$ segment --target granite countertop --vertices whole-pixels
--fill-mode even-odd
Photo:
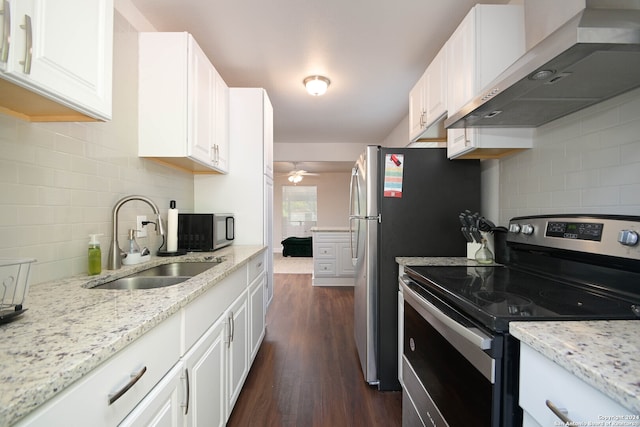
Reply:
[[[53,397],[164,320],[168,318],[197,297],[248,262],[250,258],[266,250],[264,246],[230,246],[211,253],[192,253],[178,257],[152,257],[150,261],[138,265],[124,266],[118,270],[105,270],[98,276],[81,275],[31,286],[24,304],[27,311],[12,322],[0,325],[0,426],[10,425]],[[182,283],[164,288],[144,290],[108,290],[87,288],[158,265],[176,261],[205,261],[222,256],[224,262]]]
[[[310,230],[313,232],[349,232],[351,228],[344,226],[325,226],[319,227],[315,226],[317,227],[312,227]]]
[[[502,265],[497,263],[485,264],[481,264],[474,260],[463,257],[396,257],[395,259],[398,264],[402,266],[466,266],[470,267],[485,266],[499,266]]]
[[[510,322],[510,333],[521,341],[555,362],[636,414],[640,414],[640,322],[619,320],[617,321],[576,321]]]

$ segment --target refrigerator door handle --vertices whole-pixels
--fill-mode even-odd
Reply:
[[[350,216],[349,221],[350,245],[350,249],[352,264],[355,267],[357,260],[356,254],[354,252],[354,234],[353,223],[356,218],[352,216]]]
[[[357,167],[353,167],[350,179],[350,196],[349,219],[350,243],[350,248],[352,263],[354,267],[357,262],[357,249],[354,244],[354,235],[353,222],[357,219],[361,212],[355,212],[355,204],[359,199],[357,184],[358,171]],[[355,236],[356,242],[357,243],[358,236]]]
[[[352,218],[356,216],[356,214],[354,211],[354,186],[356,183],[358,172],[357,168],[355,166],[352,170],[350,181],[350,201],[349,214],[349,218]]]

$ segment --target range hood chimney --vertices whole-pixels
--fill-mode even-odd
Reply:
[[[640,0],[587,0],[583,10],[531,49],[509,67],[477,96],[445,121],[446,128],[501,127],[537,127],[640,86]]]

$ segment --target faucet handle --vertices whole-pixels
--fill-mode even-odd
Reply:
[[[156,231],[157,235],[163,235],[164,237],[165,233],[164,228],[161,216],[160,214],[157,214],[157,216]]]

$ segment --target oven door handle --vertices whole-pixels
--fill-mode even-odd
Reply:
[[[408,303],[446,339],[474,366],[492,383],[495,383],[495,360],[483,351],[491,349],[493,338],[476,328],[468,328],[452,319],[431,303],[407,286],[406,278],[401,278],[400,283],[402,289],[404,300]]]

